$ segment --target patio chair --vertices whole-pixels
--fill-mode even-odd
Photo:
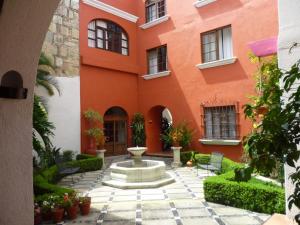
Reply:
[[[220,172],[222,168],[222,164],[223,156],[225,156],[221,153],[215,152],[213,152],[210,157],[210,161],[209,164],[200,164],[200,162],[197,162],[197,177],[198,175],[198,171],[199,169],[203,169],[207,170],[207,175],[208,173],[208,171],[216,172]]]
[[[80,167],[72,167],[66,164],[66,163],[63,159],[62,157],[57,157],[55,160],[55,162],[58,168],[58,174],[65,176],[70,175],[71,175],[72,181],[73,184],[74,182],[73,174],[77,173],[80,169]]]

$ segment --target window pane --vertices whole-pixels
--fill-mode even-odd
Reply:
[[[128,45],[127,41],[123,40],[122,41],[122,47],[128,47]]]
[[[224,59],[233,57],[232,39],[232,36],[231,27],[227,27],[222,30],[222,36],[223,44],[222,42],[223,53],[223,57]]]
[[[99,29],[97,29],[97,36],[98,38],[102,38],[103,40],[103,30]]]
[[[88,24],[88,29],[95,30],[95,21],[93,21]]]
[[[152,74],[156,73],[158,72],[157,53],[156,49],[154,50],[152,50],[148,52],[148,57],[149,63],[148,61],[149,69],[149,73]]]
[[[88,38],[95,39],[95,32],[93,31],[88,30]]]
[[[95,47],[95,40],[88,39],[88,46],[91,47]]]
[[[103,40],[99,39],[97,39],[97,47],[100,48],[104,48]]]
[[[104,28],[107,28],[107,22],[101,20],[97,20],[97,23],[96,21],[97,26]]]
[[[158,11],[158,17],[161,17],[165,15],[165,1],[161,1],[157,3]]]
[[[124,55],[128,55],[128,50],[124,48],[122,48],[122,54]]]

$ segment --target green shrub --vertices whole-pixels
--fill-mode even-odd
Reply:
[[[186,165],[186,163],[190,160],[192,160],[192,158],[195,153],[194,151],[188,151],[186,152],[181,152],[180,155],[180,159],[182,164],[185,165]]]
[[[234,172],[235,174],[234,180],[238,182],[243,182],[241,181],[245,182],[249,181],[251,179],[251,175],[253,171],[253,168],[249,167],[244,167],[246,168],[235,168]]]
[[[95,158],[95,156],[87,154],[79,154],[76,156],[76,160],[82,160],[91,158]]]
[[[60,195],[66,193],[70,193],[74,192],[74,190],[67,188],[63,188],[55,184],[58,180],[62,178],[63,176],[58,173],[58,169],[56,165],[53,166],[43,171],[38,174],[34,175],[33,181],[34,185],[34,191],[35,195],[41,195],[45,194],[54,193]],[[102,168],[102,159],[95,157],[90,157],[87,159],[67,162],[66,165],[72,167],[80,167],[79,173],[80,172],[85,172],[99,170]]]
[[[66,163],[67,166],[74,167],[80,167],[79,173],[80,171],[80,173],[84,172],[100,170],[102,167],[102,160],[101,158],[93,157],[91,158],[86,159],[82,160],[78,160],[69,162]]]
[[[247,182],[238,182],[234,181],[235,173],[231,171],[224,174],[217,176],[207,178],[204,182],[204,193],[206,201],[222,204],[245,209],[257,212],[265,213],[269,214],[278,213],[285,213],[285,199],[284,190],[278,186],[267,183],[253,178]]]
[[[74,152],[71,150],[65,150],[64,152],[63,150],[62,157],[62,158],[64,162],[72,161],[74,157]]]

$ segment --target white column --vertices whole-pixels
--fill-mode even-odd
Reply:
[[[173,158],[174,160],[172,164],[172,167],[180,167],[182,164],[180,160],[180,151],[182,147],[171,147],[171,148],[173,151]]]

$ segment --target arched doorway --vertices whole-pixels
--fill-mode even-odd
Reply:
[[[104,117],[104,133],[106,137],[105,148],[107,150],[106,154],[109,155],[120,155],[125,154],[128,152],[126,151],[127,145],[127,132],[128,116],[126,112],[123,108],[119,107],[112,107],[105,112]]]
[[[161,138],[161,134],[164,134],[168,128],[172,125],[173,119],[170,110],[164,106],[153,106],[149,111],[147,115],[146,125],[147,139],[147,143],[148,151],[151,153],[166,152],[170,150],[170,146],[162,141]]]

